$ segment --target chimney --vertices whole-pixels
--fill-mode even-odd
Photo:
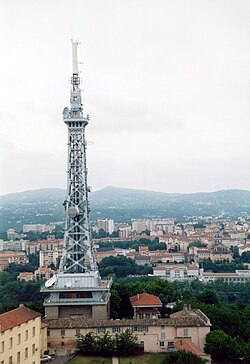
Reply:
[[[140,296],[139,292],[137,295],[137,299],[139,300]]]

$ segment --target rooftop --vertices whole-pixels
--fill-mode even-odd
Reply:
[[[117,327],[144,326],[163,326],[186,327],[203,327],[211,326],[210,321],[207,317],[202,311],[198,310],[188,310],[184,308],[183,310],[176,313],[170,316],[170,318],[154,319],[126,319],[116,320],[94,321],[89,318],[81,316],[77,316],[69,318],[49,319],[46,320],[49,329],[63,329],[86,328],[93,328],[104,327],[108,328]]]
[[[28,308],[23,305],[21,305],[17,308],[7,312],[0,315],[0,332],[3,332],[16,326],[22,324],[38,317],[42,315],[41,314]]]
[[[160,299],[156,296],[146,293],[142,293],[134,296],[131,296],[130,299],[131,304],[133,307],[135,306],[139,307],[144,306],[154,306],[161,307],[162,305],[162,303]]]
[[[206,354],[196,345],[191,341],[182,339],[175,342],[175,346],[178,350],[182,350],[191,352],[196,355],[201,356]]]

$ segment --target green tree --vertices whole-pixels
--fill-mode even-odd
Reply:
[[[96,352],[97,348],[96,336],[92,333],[90,332],[85,335],[79,335],[76,341],[77,350],[84,354],[91,354]]]
[[[99,352],[100,352],[100,354],[112,355],[116,350],[116,339],[112,337],[109,333],[106,333],[102,336],[97,337],[96,342],[96,351]]]
[[[123,332],[119,334],[116,335],[116,348],[118,353],[122,356],[126,356],[135,354],[136,351],[138,346],[138,341],[137,336],[136,336],[128,329]]]
[[[217,360],[221,362],[224,362],[229,363],[238,357],[237,342],[233,339],[223,331],[221,330],[217,330],[210,332],[206,337],[205,352],[212,355],[212,359]]]

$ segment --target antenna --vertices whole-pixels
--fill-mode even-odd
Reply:
[[[79,73],[78,64],[77,51],[77,47],[79,43],[77,41],[73,41],[72,39],[72,60],[73,70],[73,74],[77,74],[78,75]]]

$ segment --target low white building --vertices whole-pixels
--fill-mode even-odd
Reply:
[[[212,282],[218,279],[222,279],[224,282],[231,283],[244,283],[250,280],[250,270],[236,270],[235,273],[209,273],[205,272],[200,274],[200,280],[203,282]]]
[[[178,281],[194,279],[199,277],[199,267],[195,265],[187,265],[181,264],[177,265],[166,264],[168,265],[162,265],[154,267],[153,268],[153,276],[159,277],[165,279],[169,281],[174,281],[178,280]]]

